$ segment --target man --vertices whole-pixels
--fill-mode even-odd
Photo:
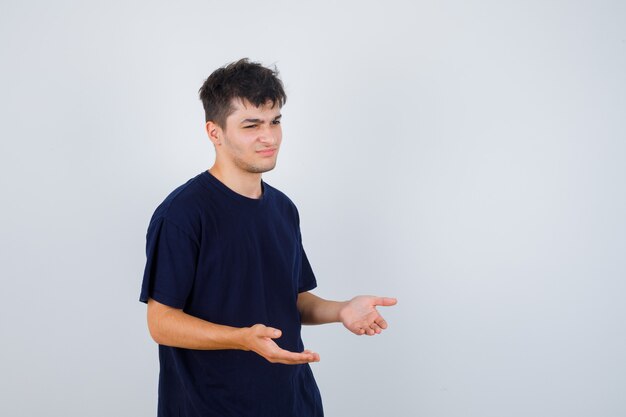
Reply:
[[[160,370],[158,416],[231,416],[306,417],[323,415],[320,395],[308,363],[321,359],[317,353],[304,349],[300,334],[301,325],[340,322],[358,336],[379,334],[388,325],[374,307],[395,305],[396,299],[362,296],[343,302],[325,300],[309,293],[317,284],[301,242],[298,213],[294,205],[285,195],[262,180],[262,173],[274,169],[282,138],[280,111],[287,98],[276,71],[242,59],[217,70],[206,80],[199,92],[206,114],[206,133],[215,147],[216,157],[214,165],[172,192],[154,212],[147,234],[147,259],[140,300],[147,303],[148,327],[159,348]]]

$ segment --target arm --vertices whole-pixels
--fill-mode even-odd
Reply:
[[[376,306],[394,306],[397,302],[396,298],[392,298],[369,296],[358,296],[348,301],[341,302],[326,300],[316,296],[308,292],[304,292],[299,294],[297,302],[297,306],[301,316],[301,320],[303,324],[320,324],[336,322],[341,322],[349,330],[355,334],[360,335],[371,335],[378,334],[388,326],[386,322],[376,309]]]
[[[301,323],[307,325],[314,325],[338,322],[341,322],[340,313],[341,309],[348,303],[346,302],[331,301],[323,299],[309,292],[303,292],[298,295],[297,303],[297,307],[301,315]]]
[[[306,349],[303,353],[290,352],[280,348],[273,340],[281,336],[280,330],[257,324],[251,327],[239,328],[215,324],[190,315],[179,309],[172,308],[149,298],[147,313],[148,325],[151,336],[158,344],[189,349],[207,350],[235,349],[253,351],[273,363],[298,364],[319,361],[319,355]]]

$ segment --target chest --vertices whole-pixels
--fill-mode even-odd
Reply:
[[[242,216],[237,213],[223,213],[219,217],[212,219],[203,232],[194,286],[194,304],[206,312],[206,316],[221,323],[229,323],[233,325],[247,325],[248,321],[262,317],[291,316],[297,294],[302,262],[302,250],[300,240],[300,234],[297,222],[271,213],[265,213],[255,216]],[[289,309],[287,313],[280,309]]]

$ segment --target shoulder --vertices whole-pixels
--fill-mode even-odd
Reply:
[[[293,215],[299,223],[299,215],[298,210],[295,204],[285,193],[274,187],[264,182],[265,187],[267,192],[271,193],[273,203],[277,209],[284,213],[287,213]]]
[[[151,220],[151,224],[166,221],[174,225],[185,232],[190,235],[196,235],[202,213],[203,207],[202,200],[207,197],[207,189],[200,183],[200,174],[175,189],[159,204],[154,213]]]

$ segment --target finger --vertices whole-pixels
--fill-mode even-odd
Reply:
[[[386,329],[388,326],[386,321],[380,316],[375,320],[375,323],[382,329]]]
[[[372,336],[377,334],[381,332],[381,330],[379,326],[374,322],[370,323],[366,329],[368,335]]]
[[[300,353],[292,352],[282,349],[277,352],[270,358],[272,362],[287,364],[301,364],[314,362],[319,361],[319,354],[309,351]]]
[[[301,353],[288,351],[284,349],[280,349],[275,355],[275,359],[284,363],[294,364],[299,363],[304,363],[313,362],[317,359],[319,359],[319,355],[309,350]]]
[[[383,331],[382,330],[379,325],[375,322],[374,321],[371,325],[370,323],[370,328],[376,333],[374,334],[379,334]]]
[[[320,361],[320,357],[319,354],[310,350],[304,350],[303,353],[312,354],[315,362],[319,362]]]
[[[392,306],[398,303],[396,298],[382,297],[378,297],[375,301],[375,305],[382,306]]]

